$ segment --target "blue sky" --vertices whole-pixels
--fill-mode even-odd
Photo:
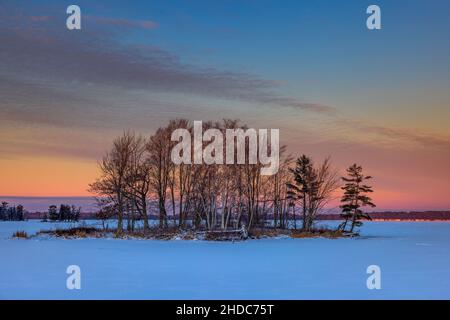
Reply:
[[[305,100],[335,105],[341,109],[363,116],[379,117],[381,94],[385,113],[401,122],[402,114],[410,103],[399,101],[406,91],[431,89],[440,100],[449,97],[444,93],[450,85],[450,39],[450,2],[442,0],[429,1],[368,1],[354,0],[346,1],[322,0],[318,1],[109,1],[79,1],[84,13],[95,16],[137,20],[152,20],[159,25],[155,30],[122,35],[122,43],[134,43],[151,44],[173,53],[184,63],[252,73],[282,83],[278,88],[279,92]],[[370,32],[365,25],[367,6],[375,2],[382,8],[382,31]],[[426,120],[426,128],[447,127],[443,121],[436,121],[415,106],[411,119],[414,124]],[[448,110],[442,103],[435,107],[450,117]],[[48,1],[49,7],[58,4],[62,9],[64,1]]]

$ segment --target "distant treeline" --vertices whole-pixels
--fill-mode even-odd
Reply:
[[[44,221],[78,221],[80,218],[85,219],[95,218],[96,214],[94,213],[81,213],[81,207],[72,206],[67,204],[61,204],[59,207],[55,205],[50,205],[48,211],[44,212],[29,212],[25,210],[23,205],[10,205],[7,201],[2,201],[0,207],[0,221],[22,221],[30,219],[40,219]]]
[[[42,218],[45,221],[77,221],[80,219],[81,211],[81,207],[79,207],[71,206],[67,204],[61,204],[59,208],[55,205],[53,205],[49,206],[48,212],[43,215]]]
[[[0,208],[0,220],[7,221],[21,221],[25,220],[25,211],[23,206],[21,205],[14,206],[10,206],[8,202],[2,202]]]
[[[450,220],[450,211],[427,211],[423,212],[382,212],[370,213],[372,220],[424,220],[429,221]]]

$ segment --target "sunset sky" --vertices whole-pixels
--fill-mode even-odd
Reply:
[[[357,0],[271,1],[258,0],[238,1],[114,1],[110,0],[82,1],[0,1],[0,199],[14,196],[29,197],[88,197],[87,186],[98,175],[97,164],[115,136],[128,128],[148,135],[174,117],[205,121],[236,118],[255,128],[279,128],[281,140],[295,156],[306,153],[318,161],[331,154],[335,166],[342,171],[354,162],[362,165],[367,173],[373,175],[374,198],[379,210],[438,210],[450,208],[450,0],[374,1]],[[382,9],[382,30],[371,31],[366,28],[366,7],[377,3]],[[71,4],[80,5],[82,14],[82,30],[69,31],[66,27],[66,7]]]

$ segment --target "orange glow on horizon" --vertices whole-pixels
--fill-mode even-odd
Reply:
[[[88,184],[94,181],[98,174],[97,162],[77,159],[59,158],[33,157],[26,158],[6,159],[0,159],[0,175],[5,183],[0,184],[0,195],[5,196],[25,196],[29,197],[42,196],[62,197],[83,196],[87,196],[91,195],[87,190]]]
[[[4,159],[0,160],[0,175],[5,183],[0,184],[0,196],[9,197],[69,197],[92,196],[87,190],[89,184],[97,178],[99,173],[96,161],[76,158],[36,157],[26,157],[28,158]],[[380,180],[373,182],[374,190],[372,197],[377,206],[374,211],[387,209],[392,210],[410,208],[417,208],[417,210],[430,210],[446,207],[444,194],[446,190],[440,189],[427,191],[419,194],[414,186],[402,191],[386,188]],[[341,191],[338,191],[335,199],[326,207],[338,209]]]

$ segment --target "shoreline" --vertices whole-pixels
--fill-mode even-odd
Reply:
[[[364,222],[450,222],[450,218],[448,219],[431,219],[433,218],[427,219],[419,218],[415,219],[413,218],[397,219],[393,219],[385,218],[387,219],[379,218],[374,218],[369,221]],[[29,218],[21,221],[17,220],[0,220],[0,222],[4,222],[13,221],[17,222],[38,221],[42,221],[42,218]],[[316,220],[317,222],[330,221],[344,221],[343,219],[329,218],[331,219],[324,218],[320,218]],[[101,221],[97,218],[93,217],[89,217],[87,218],[82,218],[77,222],[88,221]],[[62,221],[56,220],[58,221],[47,221],[48,223],[75,222],[73,221]],[[149,221],[158,221],[158,219],[149,218]],[[116,221],[118,219],[109,219],[112,221]],[[296,221],[298,222],[302,220],[301,219]]]

